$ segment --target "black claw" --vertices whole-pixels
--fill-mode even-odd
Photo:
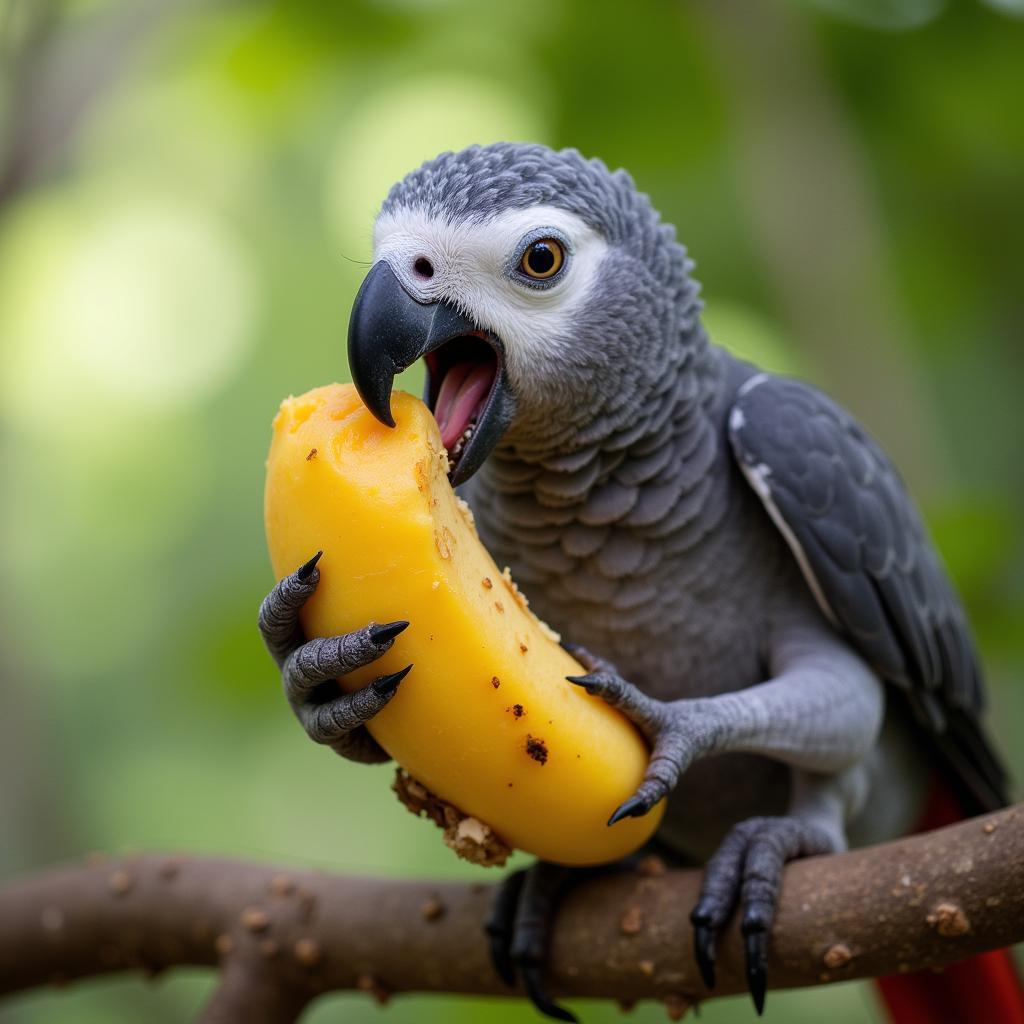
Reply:
[[[370,626],[369,635],[370,639],[375,645],[380,646],[393,639],[407,628],[410,623],[404,620],[401,620],[390,623]]]
[[[528,996],[535,1008],[543,1015],[572,1024],[578,1024],[578,1018],[572,1013],[552,1000],[544,988],[541,968],[534,965],[522,965],[521,970],[522,980]]]
[[[511,988],[515,986],[516,981],[514,965],[509,954],[509,937],[506,932],[488,927],[487,932],[489,939],[491,963],[495,971],[506,985]]]
[[[586,687],[594,683],[594,679],[592,674],[586,674],[584,675],[572,675],[564,677],[569,681],[574,684]]]
[[[694,923],[694,949],[695,957],[703,982],[708,989],[714,989],[716,982],[716,960],[714,931],[708,924],[700,923]]]
[[[303,581],[307,580],[313,571],[323,554],[321,549],[310,559],[305,563],[296,571],[295,575],[298,580]]]
[[[768,937],[766,932],[760,931],[754,931],[744,935],[747,983],[757,1014],[762,1015],[764,1009],[767,985],[767,951]]]
[[[640,817],[647,813],[650,808],[642,797],[635,796],[625,802],[612,814],[607,823],[609,827],[627,817]]]
[[[584,688],[589,694],[593,695],[597,693],[596,681],[594,672],[589,674],[573,676],[566,676],[567,681]]]
[[[379,678],[371,684],[376,694],[380,697],[390,697],[395,691],[400,683],[413,667],[412,663],[401,670]]]

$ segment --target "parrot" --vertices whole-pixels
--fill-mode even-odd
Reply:
[[[451,483],[469,503],[485,547],[527,587],[537,614],[560,631],[586,672],[569,678],[631,719],[650,745],[649,763],[640,786],[610,817],[608,827],[668,801],[654,840],[680,864],[704,867],[700,897],[690,913],[697,969],[709,990],[716,984],[716,939],[734,912],[740,915],[748,990],[759,1015],[767,993],[769,940],[786,862],[878,842],[1007,805],[1008,776],[982,722],[985,696],[978,654],[964,610],[916,507],[888,456],[851,414],[811,384],[765,372],[712,341],[705,329],[694,261],[629,174],[572,150],[505,141],[438,155],[390,188],[374,223],[372,263],[352,306],[347,343],[352,380],[369,412],[390,427],[393,378],[421,358],[425,364],[425,394],[449,457]],[[389,760],[365,726],[416,674],[412,665],[345,695],[335,681],[387,652],[409,622],[370,623],[344,636],[305,639],[298,615],[319,582],[318,554],[275,585],[260,607],[259,625],[293,711],[311,739],[360,764]],[[581,870],[539,861],[500,883],[485,931],[496,971],[511,985],[518,979],[539,1012],[560,1020],[577,1018],[548,994],[544,964],[558,903]],[[1005,950],[946,971],[882,979],[883,996],[900,1024],[948,1018],[994,1022],[1024,1020],[1024,995]]]

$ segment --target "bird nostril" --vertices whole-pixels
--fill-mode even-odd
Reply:
[[[433,266],[429,259],[422,257],[418,257],[414,264],[414,269],[419,276],[430,279],[434,273]]]

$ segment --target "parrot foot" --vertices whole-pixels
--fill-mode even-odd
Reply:
[[[716,937],[738,902],[742,910],[741,929],[744,940],[747,985],[759,1016],[763,1011],[767,987],[767,954],[771,928],[774,921],[784,865],[795,858],[835,852],[835,840],[823,828],[796,817],[755,817],[742,822],[731,830],[706,865],[700,898],[690,917],[694,930],[695,958],[704,983],[709,988],[715,987]]]
[[[708,709],[709,701],[694,699],[667,703],[650,697],[618,674],[610,664],[582,649],[569,647],[570,652],[587,667],[594,666],[586,675],[565,677],[571,682],[602,698],[632,721],[650,743],[652,750],[644,778],[634,794],[614,811],[608,822],[609,827],[627,817],[640,817],[649,811],[674,788],[680,776],[693,761],[708,750],[715,734],[714,720]]]
[[[485,928],[490,944],[491,960],[496,971],[506,984],[513,986],[518,975],[531,1002],[540,1013],[553,1019],[576,1023],[576,1016],[553,1000],[546,990],[544,971],[553,919],[559,900],[574,880],[584,872],[540,861],[528,868],[511,873],[499,886]]]
[[[265,644],[280,669],[286,698],[307,734],[317,743],[327,745],[349,759],[375,764],[390,759],[365,728],[365,724],[392,699],[411,665],[397,672],[381,676],[352,694],[341,693],[337,678],[373,662],[391,648],[395,638],[409,625],[406,621],[369,625],[348,634],[305,641],[299,621],[299,613],[320,582],[317,564],[323,552],[319,553],[278,583],[261,604],[258,623]]]

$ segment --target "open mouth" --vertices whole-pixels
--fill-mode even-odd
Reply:
[[[471,444],[478,425],[485,416],[494,395],[500,369],[499,348],[482,332],[455,337],[425,355],[427,373],[426,400],[437,421],[451,466],[450,474],[454,476],[461,460]]]
[[[453,487],[464,483],[480,467],[511,425],[515,414],[516,397],[507,377],[502,339],[481,328],[451,301],[420,302],[406,291],[387,262],[380,259],[370,271],[357,294],[349,324],[348,349],[352,379],[366,407],[384,425],[395,427],[390,402],[395,376],[423,357],[427,366],[426,402],[437,420],[450,463],[449,478]]]

